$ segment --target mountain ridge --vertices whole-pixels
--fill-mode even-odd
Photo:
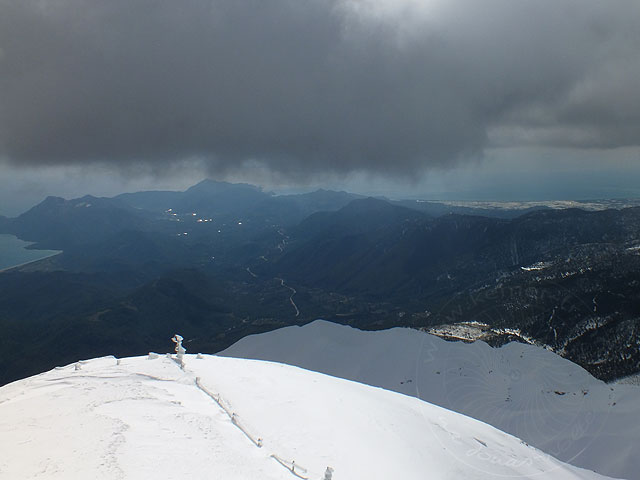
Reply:
[[[273,480],[291,478],[293,473],[310,480],[350,478],[387,478],[398,475],[407,480],[464,478],[479,479],[529,476],[542,473],[551,480],[603,479],[607,478],[557,461],[518,440],[483,423],[400,394],[280,364],[209,356],[186,355],[182,361],[151,353],[146,357],[116,359],[109,357],[85,361],[57,369],[0,388],[5,436],[0,437],[0,446],[6,455],[0,462],[0,472],[17,479],[34,477],[51,478],[72,474],[89,475],[98,480],[110,478],[175,478],[176,473],[193,478],[223,478],[232,480],[258,477]]]
[[[640,413],[640,386],[609,385],[596,379],[579,366],[542,348],[512,342],[499,348],[492,348],[483,342],[474,343],[448,342],[427,333],[405,328],[371,332],[318,320],[303,326],[291,326],[265,333],[245,337],[217,355],[279,362],[409,395],[480,420],[509,433],[563,461],[613,477],[633,478],[640,467],[640,461],[632,450],[640,435],[640,426],[635,420]]]

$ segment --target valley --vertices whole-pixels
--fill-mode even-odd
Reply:
[[[51,197],[20,216],[2,223],[3,232],[34,243],[34,247],[61,250],[62,254],[0,273],[0,323],[15,353],[25,354],[20,363],[3,350],[0,382],[4,383],[60,364],[106,354],[133,355],[156,349],[177,330],[199,351],[218,352],[246,335],[291,325],[302,325],[319,318],[372,331],[405,325],[453,340],[482,340],[497,346],[513,341],[542,346],[571,360],[608,382],[640,371],[638,270],[640,266],[640,206],[615,209],[545,209],[493,216],[452,213],[435,215],[399,202],[328,191],[297,195],[275,196],[250,185],[205,181],[183,192],[143,192],[110,198],[86,197],[70,200]],[[36,348],[28,348],[22,338],[28,338]]]

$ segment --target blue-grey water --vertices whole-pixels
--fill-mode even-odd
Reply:
[[[0,234],[0,271],[13,267],[38,260],[60,253],[59,251],[49,250],[29,250],[25,248],[33,243],[24,241],[12,235]]]

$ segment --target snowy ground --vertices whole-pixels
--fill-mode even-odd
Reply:
[[[604,477],[563,464],[516,439],[481,422],[404,395],[284,365],[266,362],[209,356],[201,358],[186,356],[184,370],[170,357],[120,359],[106,357],[60,368],[0,388],[0,478],[21,479],[226,479],[294,479],[298,476],[321,480],[328,466],[335,468],[333,479],[491,479],[496,478],[599,479]]]
[[[410,395],[481,420],[518,437],[563,461],[607,475],[622,478],[639,478],[640,462],[640,389],[637,385],[603,383],[578,366],[546,350],[534,346],[514,343],[495,350],[484,343],[447,342],[437,337],[415,330],[400,328],[375,332],[366,332],[323,321],[317,321],[302,327],[289,327],[263,334],[244,338],[219,355],[276,361],[376,386]]]

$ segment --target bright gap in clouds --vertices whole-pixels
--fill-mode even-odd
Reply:
[[[38,2],[0,0],[0,214],[17,214],[48,195],[79,196],[88,193],[103,195],[152,188],[183,189],[203,178],[256,183],[277,191],[321,187],[398,196],[409,195],[431,198],[584,198],[637,195],[640,93],[636,79],[640,73],[640,2],[628,0],[605,4],[596,0],[540,0],[532,3],[507,0],[331,0],[244,2],[233,0],[207,0],[184,3],[159,2],[152,11],[139,2],[74,0],[48,3],[44,10]]]

